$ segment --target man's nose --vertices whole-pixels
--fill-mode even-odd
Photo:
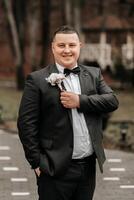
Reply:
[[[70,52],[70,49],[67,45],[64,49],[65,54],[66,53]]]

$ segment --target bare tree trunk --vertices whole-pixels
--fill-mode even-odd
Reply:
[[[20,65],[18,65],[16,73],[18,88],[19,90],[20,88],[20,90],[24,88],[25,77],[24,72],[24,67],[23,69],[25,59],[24,58],[24,45],[25,47],[24,40],[25,42],[24,37],[25,34],[24,33],[25,28],[24,30],[25,15],[26,1],[24,0],[20,0],[18,1],[14,1],[14,14],[16,22],[16,25],[18,32],[19,41],[21,54],[21,58]]]
[[[64,4],[65,2],[65,18],[66,24],[71,25],[72,25],[72,1],[70,0],[65,0]]]
[[[29,28],[30,36],[30,51],[31,61],[32,71],[35,71],[37,68],[37,64],[38,66],[37,61],[36,55],[37,45],[37,34],[39,23],[40,7],[39,9],[40,4],[39,1],[36,0],[36,1],[31,0],[32,1],[29,1],[28,19]]]
[[[104,5],[104,4],[103,0],[99,0],[98,5],[98,13],[99,15],[103,15]]]
[[[48,58],[50,51],[50,45],[49,47],[50,43],[50,22],[51,6],[51,0],[47,1],[41,0],[41,5],[42,21],[42,42],[43,46],[42,49],[42,53],[41,57],[40,66],[43,67],[47,65],[49,61],[49,56]]]
[[[13,40],[13,44],[16,58],[15,59],[16,68],[16,72],[17,88],[19,89],[23,89],[24,85],[24,73],[22,67],[22,57],[21,48],[19,40],[19,36],[18,34],[16,25],[15,20],[12,9],[11,1],[7,0],[4,0],[6,11],[7,9],[7,14],[8,20],[12,35]]]
[[[74,26],[79,33],[81,34],[81,18],[80,5],[80,0],[74,0],[74,18],[73,16],[74,20]]]
[[[16,58],[15,62],[17,66],[20,64],[21,58],[21,53],[20,48],[18,35],[15,21],[12,10],[11,1],[7,0],[4,0],[6,9],[7,11],[8,20],[10,27],[13,39],[13,43],[15,52]]]

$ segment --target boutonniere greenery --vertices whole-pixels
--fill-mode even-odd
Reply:
[[[48,83],[49,83],[53,86],[57,85],[62,92],[63,88],[61,84],[64,79],[65,79],[65,75],[63,74],[59,74],[61,73],[57,74],[59,73],[53,73],[47,78],[46,79]]]

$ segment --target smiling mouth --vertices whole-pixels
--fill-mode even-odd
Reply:
[[[72,57],[72,55],[63,55],[64,58],[68,58]]]

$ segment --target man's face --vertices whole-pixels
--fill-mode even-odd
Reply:
[[[53,42],[52,43],[52,51],[54,56],[55,62],[56,62],[62,66],[66,68],[73,68],[76,64],[79,57],[81,44],[79,40],[78,35],[76,33],[66,34],[61,33],[57,33],[55,37]]]

